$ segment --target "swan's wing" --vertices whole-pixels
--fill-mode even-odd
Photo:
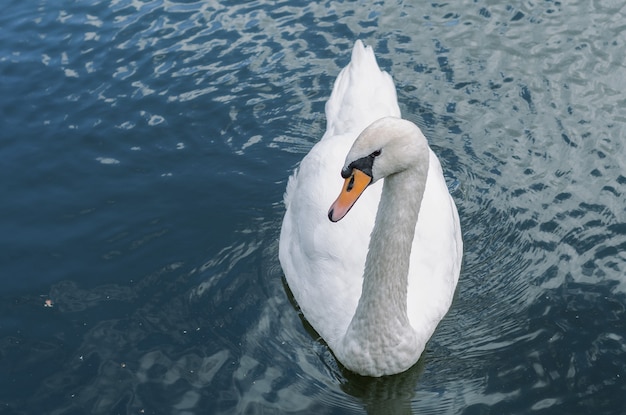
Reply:
[[[335,82],[331,96],[326,105],[327,130],[323,137],[302,161],[297,172],[289,180],[284,200],[287,208],[282,226],[279,247],[279,256],[289,287],[307,319],[332,348],[345,332],[356,308],[361,293],[363,272],[369,239],[373,226],[382,188],[382,180],[369,188],[346,217],[336,224],[327,219],[328,210],[340,191],[343,181],[340,174],[346,155],[359,133],[377,119],[387,116],[400,116],[395,87],[391,76],[379,68],[371,47],[365,47],[361,41],[357,41],[352,51],[351,61],[341,72]]]
[[[318,143],[303,160],[296,175],[291,178],[287,197],[289,205],[283,220],[279,246],[279,258],[291,291],[307,319],[332,348],[345,332],[354,313],[361,293],[363,272],[370,234],[373,227],[381,190],[380,184],[372,185],[343,220],[334,224],[328,218],[328,210],[341,189],[343,180],[339,174],[344,156],[352,143],[352,137],[345,136]]]

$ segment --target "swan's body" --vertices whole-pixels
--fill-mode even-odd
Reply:
[[[327,132],[302,161],[297,172],[290,178],[285,195],[286,211],[280,235],[279,256],[289,286],[305,317],[327,343],[341,363],[351,370],[364,375],[379,376],[402,372],[417,362],[426,344],[451,304],[461,266],[462,244],[458,213],[447,189],[440,164],[418,127],[408,121],[401,119],[393,79],[378,68],[372,49],[357,41],[353,49],[351,62],[338,76],[326,108]],[[334,202],[337,190],[343,186],[340,173],[346,179],[342,195]]]

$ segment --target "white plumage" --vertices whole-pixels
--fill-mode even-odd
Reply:
[[[297,171],[289,180],[285,196],[286,211],[280,235],[279,256],[289,286],[305,317],[327,343],[339,361],[349,369],[362,375],[379,376],[403,372],[418,360],[434,330],[449,308],[459,276],[462,254],[462,240],[457,210],[448,192],[439,162],[417,125],[401,119],[394,84],[390,75],[379,69],[372,49],[357,41],[353,48],[351,61],[337,77],[331,96],[326,105],[327,131],[302,161]],[[372,180],[359,198],[355,179]],[[343,195],[334,203],[343,185]]]

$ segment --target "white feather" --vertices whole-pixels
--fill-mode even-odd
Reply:
[[[355,337],[366,335],[350,326],[353,321],[364,321],[373,332],[392,326],[393,315],[386,315],[383,307],[369,311],[370,315],[355,315],[361,297],[366,258],[381,196],[384,179],[369,186],[350,211],[340,222],[334,223],[328,219],[328,210],[342,186],[341,168],[349,162],[346,158],[360,133],[377,120],[388,116],[390,128],[398,123],[393,119],[401,116],[392,77],[378,68],[372,49],[357,41],[353,48],[351,62],[338,75],[330,98],[326,105],[327,132],[303,159],[297,171],[289,180],[285,196],[286,211],[280,235],[279,256],[288,284],[305,317],[324,339],[340,361],[350,369],[363,375],[380,376],[404,371],[417,361],[437,325],[450,307],[461,267],[462,243],[458,215],[453,201],[447,190],[440,163],[417,128],[412,124],[424,141],[421,158],[428,167],[423,173],[423,194],[410,253],[408,273],[405,290],[406,314],[411,325],[399,326],[386,333],[399,346],[394,349],[387,345],[377,346],[381,339]],[[383,150],[383,154],[391,165],[393,156]],[[367,147],[364,138],[360,138],[361,146]],[[378,122],[379,129],[387,124]]]

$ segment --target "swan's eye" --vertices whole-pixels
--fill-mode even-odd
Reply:
[[[346,188],[346,192],[350,192],[354,186],[354,182],[355,180],[354,175],[352,175],[348,184]]]
[[[377,157],[381,155],[381,150],[377,150],[370,154],[371,157]]]

